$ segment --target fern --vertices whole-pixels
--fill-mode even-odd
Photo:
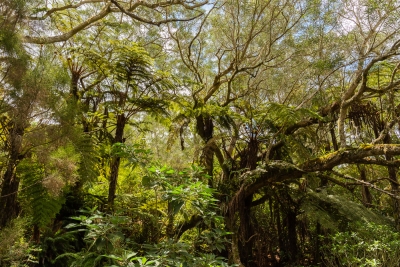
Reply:
[[[99,175],[99,165],[98,167],[100,156],[98,150],[98,148],[95,143],[92,137],[88,135],[81,135],[74,143],[75,152],[79,153],[80,157],[78,172],[81,182],[91,182],[96,180]]]
[[[348,223],[354,222],[373,223],[377,224],[390,225],[391,223],[389,219],[370,210],[359,204],[337,195],[330,195],[323,191],[319,193],[309,190],[306,200],[302,205],[302,209],[306,211],[305,214],[307,214],[309,219],[318,222],[326,228],[334,229],[336,230],[342,227],[346,228]],[[343,223],[340,226],[339,223]]]
[[[25,161],[20,164],[18,169],[24,186],[23,187],[24,189],[22,194],[24,199],[25,199],[30,207],[32,214],[32,223],[40,228],[43,228],[49,225],[61,208],[63,201],[64,201],[62,197],[55,197],[51,196],[47,189],[43,186],[44,176],[44,169],[38,164],[33,162]]]
[[[309,109],[303,108],[299,108],[299,109],[285,105],[277,103],[269,103],[267,107],[267,116],[278,125],[286,126],[294,124],[306,118],[314,118],[322,120],[323,118],[317,113]]]
[[[46,236],[41,243],[41,250],[39,254],[40,261],[46,266],[50,266],[69,267],[71,264],[71,259],[67,255],[75,255],[74,251],[79,250],[80,248],[78,233],[70,232],[59,231],[54,234],[49,234],[52,236]],[[60,255],[65,256],[60,258]]]
[[[170,151],[175,141],[178,137],[179,136],[180,137],[181,147],[183,150],[184,146],[184,139],[183,134],[185,129],[187,128],[190,121],[185,115],[181,114],[180,114],[174,118],[171,122],[170,129],[169,127],[169,132],[167,142],[167,150]]]

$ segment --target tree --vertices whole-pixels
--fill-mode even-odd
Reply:
[[[166,251],[190,251],[189,255],[176,253],[174,257],[194,266],[202,259],[223,256],[238,266],[302,265],[331,262],[332,258],[326,255],[326,248],[335,248],[344,231],[361,232],[357,223],[371,222],[399,227],[399,184],[397,174],[399,166],[399,104],[397,97],[399,86],[399,8],[396,1],[266,1],[138,1],[96,0],[17,4],[9,2],[2,3],[2,29],[0,33],[3,101],[2,137],[5,145],[1,204],[13,217],[17,212],[17,201],[7,197],[19,190],[18,177],[27,183],[61,168],[55,162],[56,151],[68,151],[72,155],[79,155],[80,166],[74,187],[81,196],[70,194],[71,198],[90,208],[88,217],[75,217],[75,226],[85,230],[85,236],[69,232],[82,245],[66,251],[94,264],[128,264],[145,256],[168,265],[177,263],[160,255]],[[71,125],[91,142],[92,165],[87,169],[78,143],[71,151],[66,148],[75,140]],[[82,171],[92,169],[102,174],[97,183],[86,183]],[[45,201],[56,200],[43,182],[39,186]],[[188,176],[184,163],[192,160],[201,167],[191,166],[196,175]],[[231,243],[211,245],[228,232]],[[151,168],[135,167],[143,154]],[[31,198],[24,194],[18,194],[24,209]],[[47,143],[36,141],[33,130],[46,137]],[[39,127],[40,111],[51,119]],[[48,71],[53,67],[64,73],[62,77]],[[176,171],[162,165],[178,162]],[[166,148],[173,150],[186,149],[182,152],[160,152]],[[51,130],[62,132],[63,136],[50,134]],[[35,173],[27,171],[27,165],[34,166]],[[67,71],[69,86],[64,82]],[[41,227],[39,221],[34,221],[36,228]],[[395,232],[384,227],[382,232]],[[215,262],[224,266],[224,259]],[[100,185],[104,177],[110,180]],[[156,151],[154,158],[149,150]],[[97,204],[102,212],[94,209]]]
[[[70,70],[73,80],[71,93],[76,101],[81,102],[84,133],[89,133],[95,131],[99,132],[103,137],[97,136],[100,142],[107,142],[111,146],[108,203],[110,210],[113,206],[117,187],[118,174],[121,158],[124,153],[125,141],[124,132],[127,125],[131,123],[134,116],[140,116],[140,113],[146,112],[155,114],[166,112],[170,92],[174,86],[173,82],[167,74],[153,69],[153,61],[145,50],[137,44],[121,44],[113,43],[112,50],[106,52],[101,55],[94,51],[76,51],[77,56],[82,53],[81,57],[93,71],[88,71],[84,65],[77,62],[70,63]],[[92,75],[96,78],[94,82],[89,79]]]
[[[14,87],[24,86],[21,77],[26,70],[30,54],[25,51],[22,43],[40,44],[53,43],[65,41],[96,22],[115,12],[120,12],[136,20],[153,25],[159,25],[173,21],[187,19],[168,17],[168,8],[176,6],[184,10],[191,10],[198,15],[187,20],[191,20],[202,13],[196,9],[207,2],[179,1],[175,3],[162,2],[152,3],[137,2],[133,5],[126,6],[115,1],[82,1],[76,4],[62,3],[58,1],[54,3],[46,2],[45,6],[41,6],[41,3],[34,2],[27,4],[23,1],[12,2],[6,1],[1,6],[3,15],[1,22],[3,26],[2,43],[5,56],[2,61],[10,63],[14,76],[10,76],[10,72],[5,72],[10,83],[18,83]],[[29,124],[28,119],[33,107],[29,101],[36,99],[37,93],[29,93],[25,91],[20,99],[21,103],[19,107],[14,109],[19,113],[11,115],[14,121],[6,124],[14,124],[10,128],[10,136],[9,163],[3,181],[1,206],[6,210],[1,225],[3,226],[12,218],[16,216],[16,197],[20,182],[15,177],[15,168],[19,160],[23,157],[21,149],[23,133]],[[66,31],[58,35],[46,37],[40,36],[27,36],[21,38],[19,37],[23,25],[27,31],[40,29],[49,32]],[[146,18],[147,11],[152,11],[159,8],[163,8],[165,17],[158,13],[156,17],[160,17],[159,21],[153,21]],[[61,18],[65,15],[72,16],[80,16],[76,25],[71,21],[67,21]],[[135,9],[144,16],[139,16],[134,14]],[[84,7],[82,12],[78,12],[80,7]],[[91,17],[92,12],[99,12]],[[25,88],[30,83],[26,80]],[[21,105],[26,105],[25,110]]]
[[[126,3],[115,0],[87,0],[72,4],[68,1],[48,1],[44,4],[39,2],[33,2],[29,8],[30,13],[23,16],[23,18],[32,32],[36,33],[38,29],[45,31],[56,32],[55,36],[41,36],[36,34],[26,35],[23,40],[28,43],[41,44],[47,44],[66,41],[75,35],[88,28],[100,21],[104,21],[105,18],[114,14],[119,13],[121,22],[128,17],[140,23],[159,26],[174,21],[190,21],[202,15],[199,9],[209,1],[138,1]],[[188,17],[180,17],[184,11],[189,11]],[[76,19],[64,19],[64,16],[69,17],[73,17]]]
[[[285,2],[269,2],[253,1],[249,2],[231,1],[224,1],[215,4],[202,21],[198,22],[188,29],[183,25],[179,25],[178,31],[170,27],[170,33],[176,44],[176,52],[181,58],[181,68],[185,70],[194,82],[190,87],[192,99],[192,108],[196,123],[196,131],[203,140],[205,145],[202,156],[204,165],[210,177],[214,177],[214,155],[218,158],[219,165],[223,171],[224,183],[229,184],[233,173],[242,169],[254,170],[257,166],[259,146],[259,141],[250,132],[257,129],[250,129],[248,134],[249,139],[239,156],[241,161],[233,168],[228,166],[227,162],[234,161],[241,128],[246,124],[249,129],[257,126],[252,124],[254,119],[251,111],[247,108],[255,104],[257,97],[256,92],[261,92],[266,83],[264,76],[268,74],[270,70],[277,68],[293,58],[292,51],[283,52],[284,44],[291,39],[292,33],[305,13],[307,8],[299,3]],[[253,195],[248,195],[240,215],[241,230],[244,235],[242,240],[247,240],[252,236],[251,225],[245,224],[248,209]],[[218,147],[216,137],[216,123],[231,128],[231,133],[221,129],[221,135],[229,135],[224,139],[229,142]],[[249,264],[250,260],[248,256],[251,250],[251,244],[243,245],[241,252],[245,266]],[[241,120],[235,120],[235,113],[242,113],[242,109],[247,109]],[[218,186],[210,179],[210,186]],[[232,231],[236,231],[236,226],[232,225]],[[301,11],[295,11],[299,7]],[[239,259],[234,260],[239,263]]]
[[[170,33],[176,44],[175,50],[181,59],[181,67],[195,83],[187,85],[191,90],[197,132],[203,139],[205,146],[203,151],[204,163],[210,176],[216,176],[213,158],[215,154],[225,177],[232,177],[232,173],[244,171],[242,184],[235,188],[227,210],[231,221],[235,221],[235,214],[239,211],[241,240],[248,243],[239,250],[241,258],[234,261],[250,266],[252,241],[252,224],[245,226],[252,206],[267,201],[269,196],[253,201],[254,196],[265,188],[277,183],[292,183],[310,173],[319,173],[337,168],[340,174],[342,164],[372,163],[366,157],[388,154],[386,159],[391,160],[397,145],[377,146],[387,134],[388,129],[394,126],[398,115],[390,114],[389,125],[384,123],[385,111],[378,116],[373,102],[365,100],[383,101],[383,96],[393,99],[388,92],[397,87],[397,68],[389,70],[390,80],[375,87],[371,83],[373,67],[381,62],[395,60],[398,54],[397,30],[390,25],[398,11],[393,3],[382,6],[378,3],[350,2],[321,3],[289,2],[282,3],[254,1],[244,3],[237,1],[225,1],[216,4],[201,22],[193,23],[188,30],[182,24],[170,29]],[[360,131],[364,122],[377,133],[370,140],[372,146],[353,147],[367,143],[365,137],[348,129]],[[225,135],[227,131],[220,129],[216,135],[216,124],[221,123],[223,115],[231,118],[228,124],[232,129],[229,138],[220,138],[218,134]],[[297,245],[293,242],[290,249],[294,260]],[[332,150],[332,155],[318,157],[322,151]],[[234,182],[226,179],[223,183],[225,188]],[[357,183],[364,186],[369,183],[356,179]],[[394,169],[391,169],[391,180],[395,180]],[[240,120],[232,111],[242,114]],[[363,109],[356,111],[361,101]],[[336,48],[331,48],[329,43],[336,44]],[[291,226],[296,227],[295,218]],[[390,149],[384,153],[381,148]],[[335,162],[327,163],[333,157]],[[330,177],[330,181],[340,182]],[[326,176],[320,183],[325,183]]]

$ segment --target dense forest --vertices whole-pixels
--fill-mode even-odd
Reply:
[[[99,0],[1,0],[0,8],[0,266],[58,266],[62,267],[135,266],[204,267],[211,266],[252,267],[275,266],[400,266],[400,94],[400,1],[391,0]]]

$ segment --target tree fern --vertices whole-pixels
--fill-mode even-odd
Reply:
[[[52,196],[43,184],[45,176],[44,169],[40,164],[27,161],[21,163],[18,169],[22,179],[23,183],[23,196],[27,202],[30,207],[32,216],[32,223],[40,228],[48,226],[51,221],[56,215],[59,211],[61,207],[63,202],[63,198],[59,196]]]
[[[296,123],[305,118],[313,118],[322,119],[322,117],[317,113],[309,109],[303,108],[296,108],[281,104],[272,102],[268,104],[266,110],[267,114],[266,115],[267,117],[276,122],[277,125],[288,126]]]
[[[41,266],[48,266],[71,267],[71,260],[69,257],[59,258],[59,255],[71,255],[75,251],[81,249],[81,243],[78,237],[79,233],[59,231],[54,234],[52,233],[48,233],[41,243],[40,251],[39,255],[40,261],[43,265]]]
[[[310,219],[318,222],[326,228],[335,229],[348,226],[346,225],[351,222],[359,222],[391,225],[391,223],[389,219],[368,209],[362,205],[349,200],[343,197],[336,195],[331,195],[324,191],[319,193],[309,190],[306,200],[301,207],[306,213]]]
[[[99,156],[98,148],[95,142],[94,138],[88,135],[81,135],[75,140],[74,145],[75,150],[79,155],[79,165],[78,172],[81,183],[86,182],[95,181],[99,174],[99,160],[100,154]]]

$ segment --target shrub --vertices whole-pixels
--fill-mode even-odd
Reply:
[[[325,264],[329,267],[334,266],[361,267],[371,267],[375,266],[386,267],[400,266],[400,234],[389,227],[384,225],[379,225],[371,223],[367,223],[365,224],[358,224],[352,229],[357,229],[357,231],[340,232],[328,237],[330,245],[324,246],[322,250]]]

